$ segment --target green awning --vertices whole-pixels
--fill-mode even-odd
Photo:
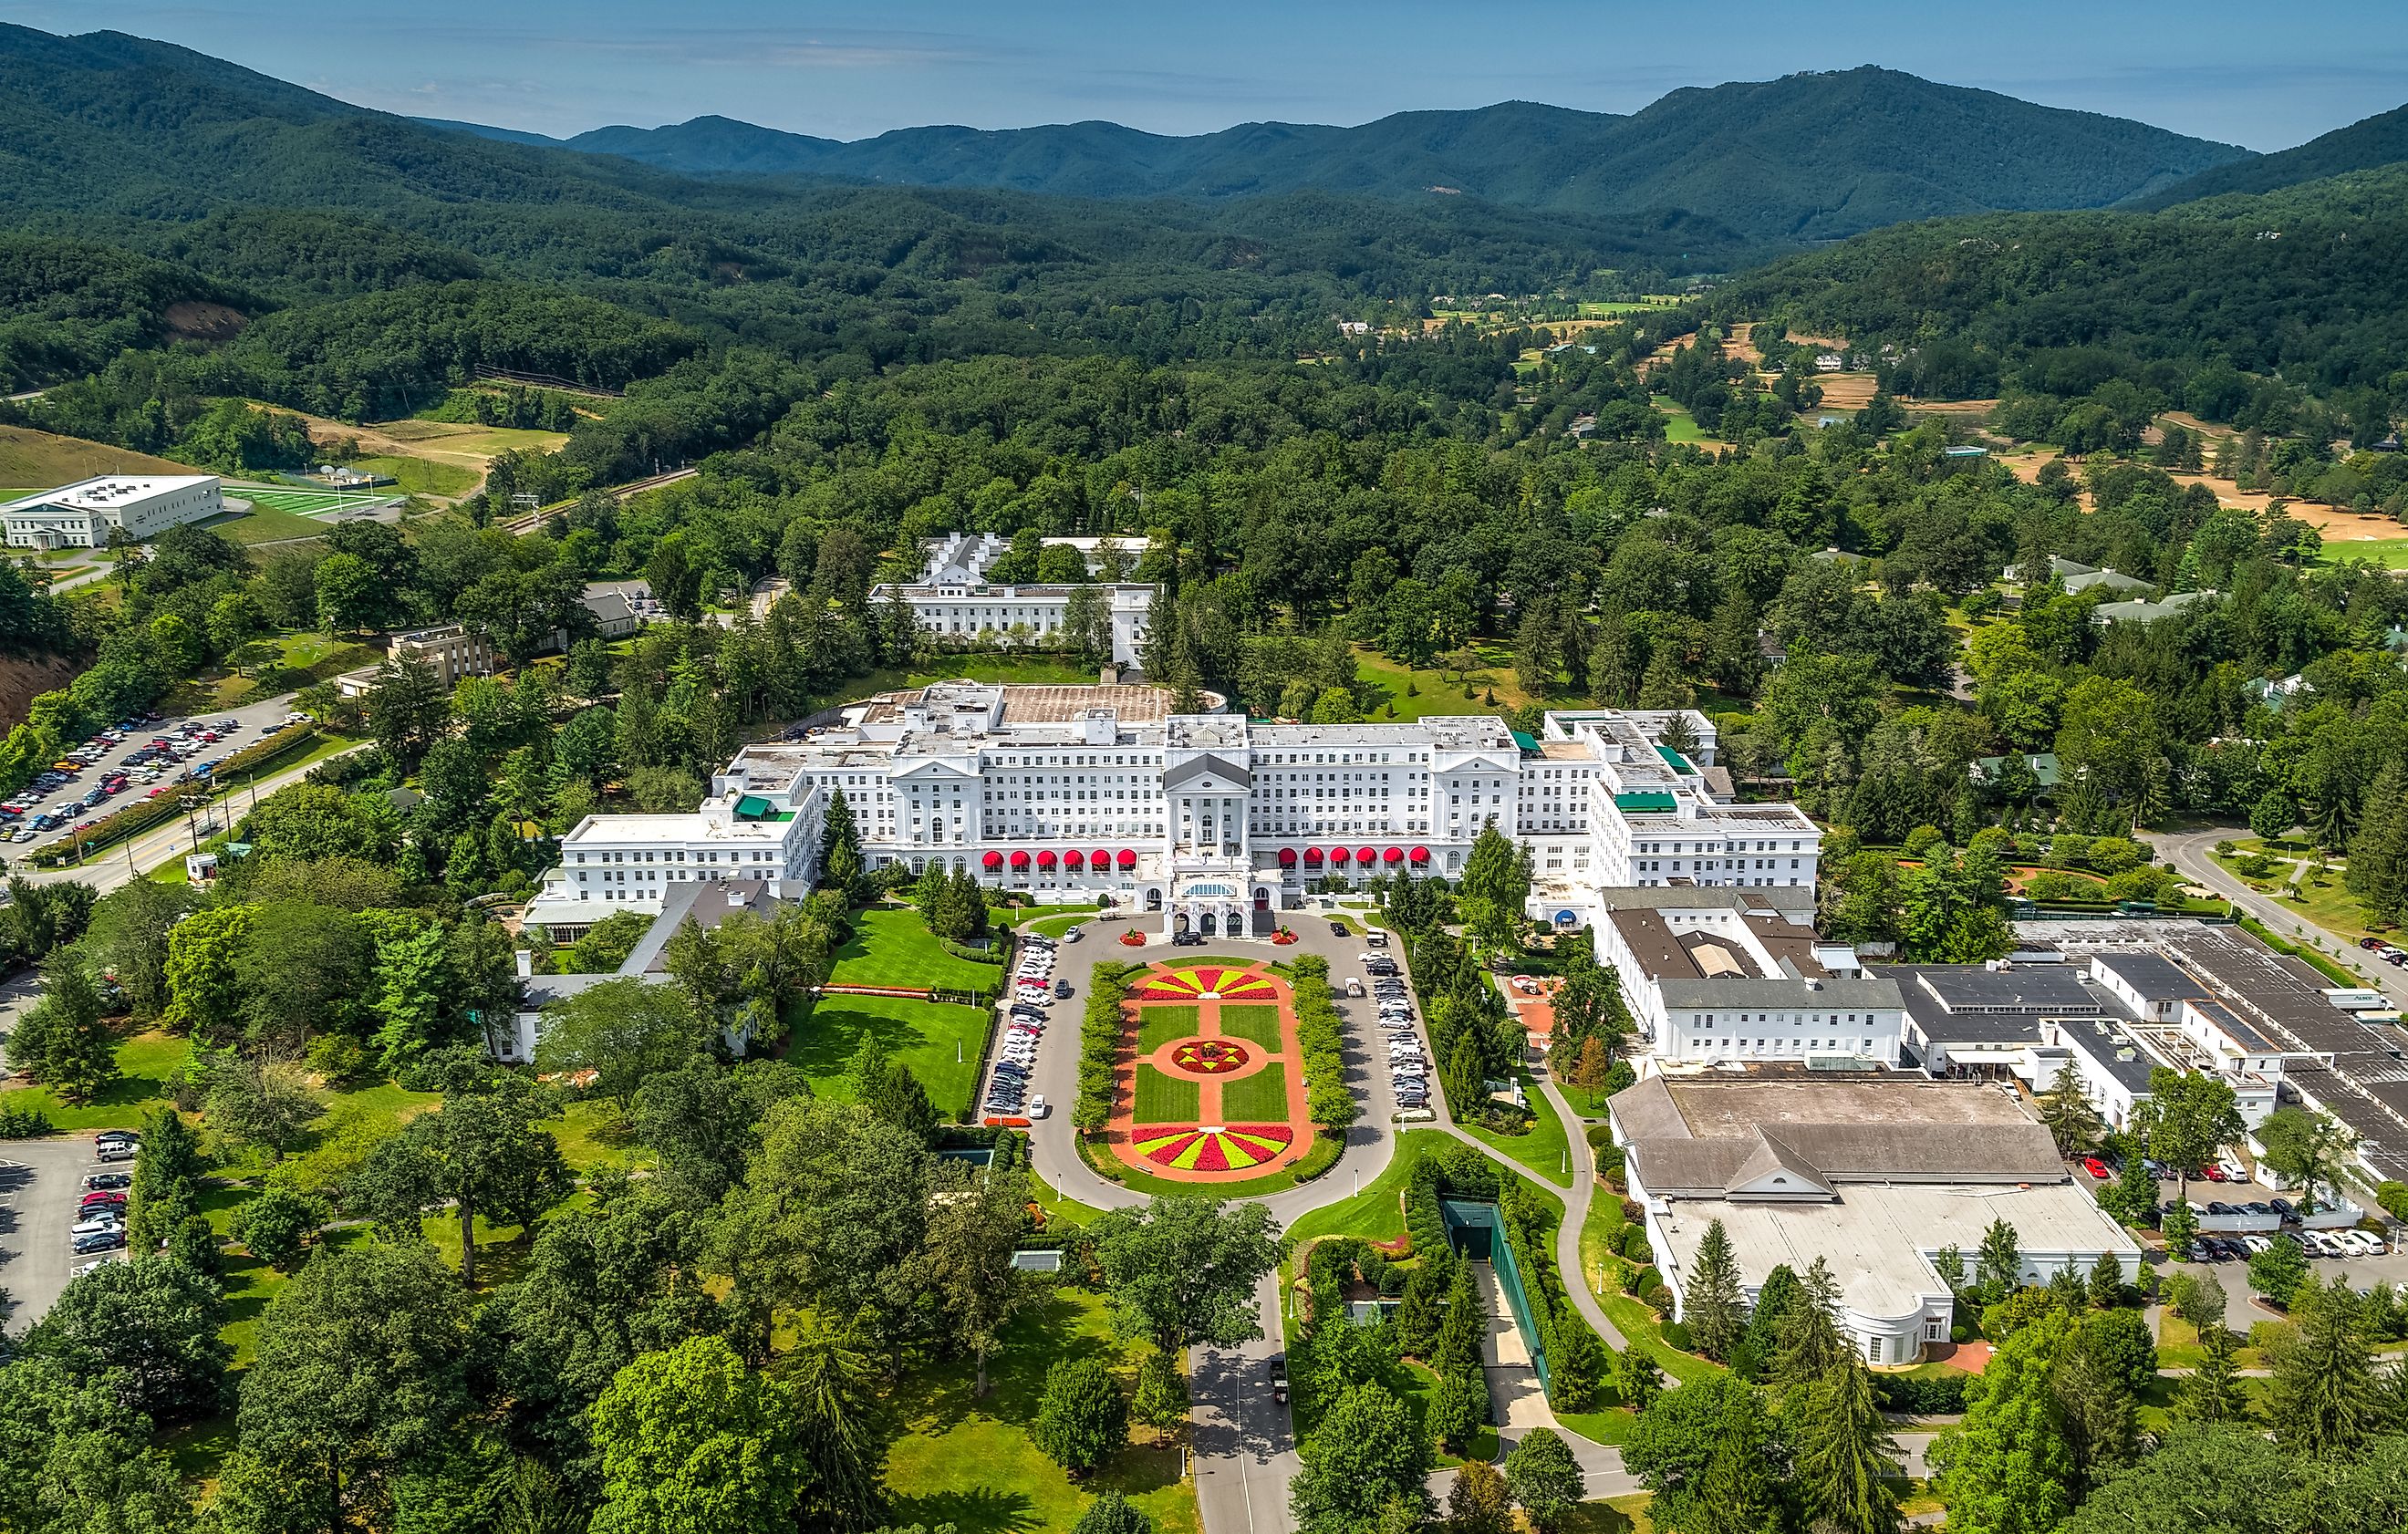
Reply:
[[[1511,733],[1520,750],[1526,754],[1537,754],[1540,751],[1540,743],[1532,734],[1519,730],[1512,730]]]
[[[1677,773],[1695,776],[1698,769],[1680,753],[1669,747],[1658,744],[1656,749],[1660,758]]]
[[[765,797],[757,796],[746,796],[738,798],[734,808],[734,813],[738,818],[753,821],[767,819],[775,813],[774,806]]]
[[[1641,813],[1669,813],[1677,810],[1677,798],[1670,793],[1643,791],[1619,794],[1613,796],[1616,809],[1627,812]]]

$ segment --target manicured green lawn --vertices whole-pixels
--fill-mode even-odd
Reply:
[[[1200,1007],[1194,1004],[1148,1004],[1138,1007],[1139,1027],[1138,1051],[1148,1054],[1169,1041],[1196,1034],[1200,1026]]]
[[[1687,409],[1672,401],[1669,395],[1655,395],[1652,400],[1657,409],[1667,416],[1667,440],[1675,443],[1698,443],[1711,440]]]
[[[1528,1133],[1518,1136],[1498,1135],[1469,1123],[1457,1125],[1469,1135],[1559,1187],[1570,1187],[1572,1179],[1569,1171],[1567,1133],[1551,1102],[1525,1077],[1525,1094],[1536,1117]]]
[[[1199,1087],[1194,1081],[1174,1077],[1142,1063],[1136,1068],[1134,1121],[1140,1124],[1194,1125],[1199,1112]]]
[[[1621,1291],[1621,1280],[1629,1264],[1612,1253],[1608,1243],[1623,1224],[1619,1200],[1605,1188],[1593,1198],[1581,1239],[1582,1267],[1592,1294],[1606,1316],[1627,1338],[1645,1340],[1658,1365],[1670,1375],[1684,1383],[1724,1371],[1721,1366],[1697,1355],[1677,1351],[1662,1340],[1660,1317],[1645,1304]]]
[[[228,513],[202,524],[239,545],[251,546],[265,543],[323,538],[331,526],[265,500],[254,499],[263,493],[238,489],[229,493],[233,497],[254,500],[248,513]]]
[[[48,1086],[34,1084],[0,1093],[0,1111],[37,1109],[48,1114],[54,1127],[63,1130],[93,1130],[116,1127],[138,1127],[146,1112],[157,1103],[162,1082],[191,1056],[189,1040],[156,1031],[138,1034],[122,1041],[116,1052],[121,1077],[105,1088],[89,1104],[72,1105],[62,1101]]]
[[[1570,1511],[1562,1524],[1562,1534],[1653,1534],[1653,1526],[1646,1512],[1653,1494],[1641,1492],[1600,1500],[1583,1502]]]
[[[814,1009],[790,1008],[788,1061],[800,1068],[817,1092],[847,1099],[846,1068],[864,1043],[875,1040],[892,1059],[910,1068],[940,1115],[955,1117],[969,1108],[978,1061],[993,1014],[983,1009],[876,996],[839,996],[824,998]]]
[[[1225,1036],[1255,1043],[1274,1052],[1282,1046],[1280,1010],[1276,1005],[1224,1003],[1218,1015],[1221,1030]]]
[[[953,1525],[962,1534],[1021,1534],[1070,1528],[1098,1492],[1117,1490],[1152,1520],[1158,1534],[1197,1534],[1199,1521],[1192,1484],[1181,1479],[1181,1449],[1142,1427],[1134,1428],[1135,1441],[1092,1477],[1076,1483],[1030,1443],[1028,1431],[1041,1399],[1046,1370],[1055,1363],[1081,1356],[1104,1357],[1132,1390],[1142,1349],[1114,1336],[1101,1296],[1067,1288],[1013,1322],[989,1363],[990,1392],[973,1397],[973,1370],[963,1361],[912,1370],[886,1398],[896,1431],[883,1470],[893,1527]]]
[[[1482,663],[1469,674],[1473,695],[1465,697],[1463,681],[1430,670],[1412,670],[1375,652],[1359,647],[1355,650],[1358,681],[1369,687],[1376,701],[1369,716],[1374,722],[1412,721],[1430,715],[1448,715],[1489,711],[1484,698],[1493,691],[1500,708],[1517,707],[1530,700],[1514,677],[1512,647],[1488,640],[1475,640],[1472,648]],[[1316,912],[1307,919],[1323,919]]]
[[[1357,1195],[1311,1211],[1297,1220],[1288,1232],[1298,1244],[1316,1237],[1349,1235],[1371,1241],[1392,1241],[1406,1235],[1401,1197],[1422,1152],[1440,1144],[1447,1138],[1436,1130],[1405,1130],[1397,1135],[1394,1154],[1389,1166]]]
[[[1058,939],[1071,928],[1087,923],[1099,908],[1092,906],[1075,906],[1068,908],[1042,908],[1051,914],[1039,915],[1029,912],[1017,912],[1018,919],[1010,924],[1019,930]]]
[[[2356,540],[2329,541],[2323,545],[2315,565],[2326,567],[2336,566],[2348,561],[2363,560],[2389,569],[2408,568],[2408,539]]]
[[[383,478],[391,478],[399,493],[453,497],[466,493],[478,482],[478,476],[464,466],[416,457],[389,455],[358,459],[348,466]]]
[[[1284,1065],[1275,1061],[1253,1075],[1222,1084],[1222,1121],[1230,1124],[1283,1124],[1288,1120],[1288,1099]]]
[[[833,983],[971,990],[992,995],[1005,979],[1002,968],[959,958],[948,952],[914,909],[899,907],[872,907],[854,914],[854,936],[838,952],[830,979]]]

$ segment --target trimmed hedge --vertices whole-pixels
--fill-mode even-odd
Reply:
[[[1962,1373],[1929,1376],[1875,1375],[1876,1396],[1884,1411],[1914,1415],[1938,1415],[1960,1413],[1965,1410],[1968,1383],[1973,1376]]]
[[[1092,971],[1088,996],[1081,1023],[1079,1086],[1072,1112],[1073,1126],[1084,1134],[1104,1128],[1111,1115],[1116,1063],[1125,1027],[1124,1005],[1129,990],[1128,980],[1140,966],[1098,963]]]
[[[1291,982],[1311,1121],[1322,1130],[1340,1129],[1360,1115],[1361,1104],[1344,1083],[1343,1043],[1340,1020],[1329,985],[1327,960],[1309,953],[1293,961]]]

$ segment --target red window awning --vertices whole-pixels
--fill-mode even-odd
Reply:
[[[1096,849],[1089,856],[1089,863],[1094,868],[1104,869],[1111,864],[1111,854],[1107,849]]]
[[[1352,854],[1348,849],[1341,846],[1332,850],[1329,854],[1330,860],[1334,863],[1345,863],[1351,859]]]
[[[1072,849],[1063,854],[1064,865],[1070,868],[1082,868],[1085,862],[1085,854],[1082,850]]]
[[[1290,848],[1280,848],[1277,853],[1278,862],[1283,867],[1295,867],[1298,860],[1297,852]]]
[[[1370,847],[1365,847],[1358,850],[1355,855],[1358,863],[1369,865],[1375,861],[1377,854],[1376,850]]]
[[[1309,847],[1304,851],[1303,857],[1305,864],[1319,864],[1325,859],[1321,849]]]
[[[1004,857],[1000,852],[989,851],[983,854],[982,861],[983,867],[988,869],[996,869],[1003,867]]]
[[[1134,867],[1138,860],[1135,851],[1124,848],[1115,854],[1118,867],[1125,868]]]
[[[1015,850],[1010,855],[1010,866],[1016,869],[1029,867],[1030,858],[1028,853],[1023,850]]]
[[[1050,868],[1055,867],[1058,861],[1057,854],[1051,849],[1039,851],[1036,856],[1036,863],[1040,867]]]
[[[1402,849],[1393,846],[1385,849],[1383,854],[1383,860],[1388,864],[1398,864],[1404,860],[1405,854]]]
[[[1425,847],[1416,846],[1411,850],[1410,855],[1411,861],[1416,864],[1426,864],[1431,861],[1431,853]]]

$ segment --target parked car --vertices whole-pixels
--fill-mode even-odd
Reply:
[[[87,1175],[83,1180],[83,1187],[89,1190],[119,1190],[130,1188],[132,1179],[130,1174],[115,1172],[103,1172]]]
[[[1333,936],[1342,938],[1349,934],[1349,929],[1344,923],[1333,920],[1328,923],[1329,930]]]
[[[2083,1158],[2082,1165],[2085,1171],[2093,1178],[2103,1182],[2111,1179],[2113,1175],[2112,1169],[2100,1157],[2093,1155]]]
[[[73,1237],[71,1246],[72,1254],[80,1255],[102,1252],[122,1250],[125,1247],[127,1239],[123,1227],[120,1226],[111,1229],[96,1231]]]

